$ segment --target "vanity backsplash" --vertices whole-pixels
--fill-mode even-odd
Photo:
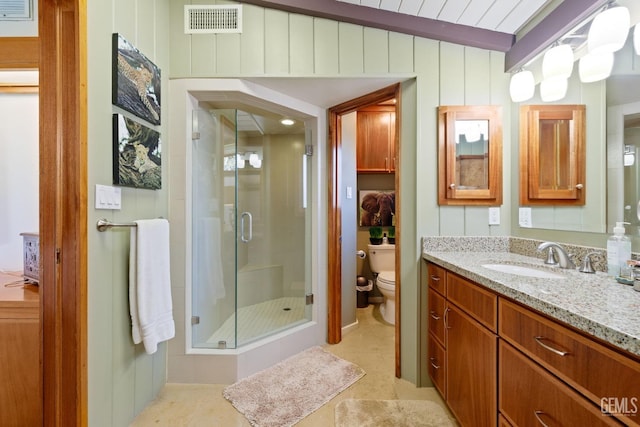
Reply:
[[[536,258],[544,259],[547,254],[537,251],[537,247],[545,241],[539,240],[505,236],[427,236],[422,239],[423,251],[460,252],[509,252]],[[606,249],[568,244],[556,241],[572,256],[575,265],[580,266],[587,254],[594,252],[591,256],[591,264],[596,271],[606,271]],[[632,254],[633,258],[638,259],[637,254]]]

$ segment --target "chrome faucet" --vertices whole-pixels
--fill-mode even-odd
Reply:
[[[537,250],[540,252],[545,250],[549,248],[549,250],[555,249],[555,254],[556,252],[559,267],[565,269],[574,269],[577,267],[572,260],[570,255],[566,252],[564,248],[558,244],[554,242],[544,242],[538,246]]]

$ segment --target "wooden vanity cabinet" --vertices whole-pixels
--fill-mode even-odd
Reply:
[[[428,264],[428,327],[429,331],[428,338],[428,369],[429,375],[434,385],[444,398],[446,396],[446,376],[445,327],[444,323],[446,306],[446,270],[434,264]]]
[[[20,278],[0,274],[0,341],[2,345],[0,349],[0,425],[4,427],[12,427],[37,426],[42,425],[42,404],[40,378],[40,333],[38,288],[34,286],[3,286],[9,281],[14,281]]]
[[[395,113],[396,109],[394,105],[379,105],[365,108],[357,111],[357,127],[356,156],[357,172],[394,173],[396,166],[396,144]]]
[[[532,361],[519,351],[501,339],[499,357],[499,388],[500,392],[499,405],[501,416],[509,420],[512,425],[524,427],[531,426],[587,426],[592,427],[621,425],[614,419],[604,415],[593,405],[566,385]]]
[[[436,387],[442,394],[452,412],[463,426],[495,426],[497,422],[496,358],[497,352],[496,319],[497,315],[496,296],[463,278],[431,264],[428,271],[429,293],[429,374]],[[444,295],[437,291],[444,289]],[[439,344],[444,338],[444,345]]]
[[[640,426],[640,358],[616,349],[552,318],[511,300],[432,263],[428,263],[429,332],[428,337],[429,362],[438,365],[436,370],[430,363],[429,375],[461,426],[580,426]]]
[[[603,402],[622,406],[629,413],[622,412],[615,415],[628,425],[640,426],[640,363],[627,357],[548,318],[507,300],[500,299],[499,310],[500,326],[498,335],[533,361],[575,389],[586,398],[580,396],[586,403],[589,398],[588,406],[595,409],[602,419],[601,411]],[[501,353],[500,359],[502,365],[503,359]],[[510,399],[507,393],[505,399]]]

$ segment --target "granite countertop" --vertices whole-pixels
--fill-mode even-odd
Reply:
[[[569,270],[546,266],[542,259],[494,248],[488,248],[472,251],[430,250],[425,243],[423,250],[423,259],[437,264],[503,295],[526,305],[633,354],[640,356],[640,292],[634,291],[632,286],[620,284],[602,272],[591,274],[582,273],[577,270]],[[482,264],[498,263],[531,266],[561,274],[565,278],[535,278],[494,271],[482,266]]]

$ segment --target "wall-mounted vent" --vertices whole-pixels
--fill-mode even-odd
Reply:
[[[32,0],[0,0],[0,21],[17,20],[33,20],[33,13]]]
[[[242,5],[185,5],[184,23],[185,29],[185,34],[220,33],[242,33]]]

